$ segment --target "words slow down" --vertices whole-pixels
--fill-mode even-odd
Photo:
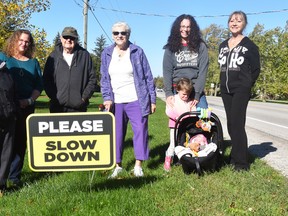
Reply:
[[[99,161],[99,150],[95,150],[98,142],[95,135],[91,137],[91,133],[103,132],[103,120],[85,120],[81,122],[77,121],[60,121],[56,122],[52,121],[44,122],[38,122],[38,133],[41,134],[45,133],[54,134],[59,134],[59,136],[50,136],[48,140],[45,138],[45,148],[42,155],[45,163],[58,162],[84,162]],[[61,134],[65,134],[65,136],[61,136]],[[89,136],[84,134],[90,134]],[[76,136],[72,134],[77,134]]]

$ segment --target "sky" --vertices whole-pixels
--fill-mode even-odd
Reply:
[[[167,41],[170,31],[171,26],[176,17],[184,13],[194,16],[200,28],[204,29],[213,24],[226,28],[228,17],[234,10],[242,10],[247,14],[248,20],[248,24],[244,33],[247,35],[251,32],[257,23],[264,25],[264,30],[269,30],[278,27],[284,28],[288,19],[288,0],[241,0],[237,1],[227,0],[200,0],[195,1],[191,0],[95,0],[89,0],[90,9],[88,13],[87,36],[87,49],[90,53],[96,47],[95,42],[102,34],[106,39],[107,45],[112,44],[111,26],[116,22],[121,21],[127,22],[131,29],[130,42],[135,43],[143,49],[148,59],[154,77],[162,76],[162,63],[164,51],[163,47]],[[33,14],[30,23],[41,29],[43,28],[47,33],[47,40],[51,43],[59,31],[60,35],[64,27],[68,26],[72,26],[76,28],[82,42],[84,37],[84,27],[83,8],[84,0],[51,0],[51,6],[49,10],[42,12]]]

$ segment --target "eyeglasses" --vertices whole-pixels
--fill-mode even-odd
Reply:
[[[62,37],[66,40],[70,39],[71,41],[75,41],[76,38],[75,38],[71,36],[64,36]]]
[[[127,34],[127,32],[113,32],[113,35],[116,36],[120,34],[123,36],[126,36]]]
[[[180,28],[185,29],[191,29],[191,27],[189,26],[181,25]]]
[[[25,43],[23,44],[28,45],[31,43],[28,41],[24,41],[26,40],[19,39],[20,44],[21,43]]]

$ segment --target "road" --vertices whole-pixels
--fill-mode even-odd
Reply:
[[[248,138],[249,152],[264,160],[272,167],[277,170],[283,175],[288,178],[288,162],[287,158],[288,152],[288,105],[272,103],[266,103],[250,101],[248,105],[246,121],[246,130]],[[228,134],[226,125],[227,123],[224,109],[222,101],[220,97],[207,96],[207,100],[212,110],[219,118],[222,124],[224,139],[230,139]],[[157,92],[157,96],[162,99],[165,100],[163,92]]]

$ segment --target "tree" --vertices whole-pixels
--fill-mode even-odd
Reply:
[[[43,11],[45,11],[50,8],[50,0],[1,0],[0,3],[0,50],[3,46],[8,37],[17,29],[22,28],[29,29],[27,30],[34,29],[31,32],[35,41],[37,51],[36,56],[39,61],[42,68],[43,68],[48,51],[50,47],[49,43],[46,39],[46,33],[44,29],[40,29],[28,23],[33,13],[37,13]]]
[[[61,42],[60,37],[61,37],[59,31],[56,36],[53,40],[53,48],[59,43]]]
[[[158,76],[154,78],[154,82],[156,87],[160,89],[163,89],[164,87],[163,77]]]
[[[202,31],[203,38],[206,43],[208,47],[209,61],[209,65],[205,87],[209,94],[212,95],[212,94],[217,95],[217,94],[219,90],[220,76],[218,60],[218,50],[220,43],[227,39],[229,35],[228,30],[214,24],[211,24],[211,25]],[[215,87],[210,87],[213,86]]]
[[[282,29],[278,27],[265,32],[263,25],[257,24],[252,32],[249,36],[259,48],[261,63],[261,71],[258,79],[254,88],[254,94],[257,94],[259,98],[263,100],[272,99],[287,99],[288,93],[288,85],[287,87],[288,80],[287,76],[288,72],[288,64],[287,62],[288,50],[287,46],[288,42],[287,31]]]
[[[42,69],[43,69],[46,62],[46,59],[49,54],[51,50],[51,47],[49,43],[46,39],[47,34],[46,33],[44,29],[40,30],[39,29],[35,29],[33,33],[33,37],[35,41],[36,47],[36,56]]]
[[[100,86],[100,80],[101,76],[100,72],[101,60],[101,54],[104,49],[107,45],[106,44],[106,37],[105,39],[104,35],[99,36],[101,37],[96,38],[96,42],[95,43],[96,47],[92,50],[93,52],[93,54],[91,54],[92,59],[94,66],[94,67],[96,74],[97,81],[97,85]]]
[[[0,3],[0,21],[1,19],[0,28],[0,47],[3,47],[3,44],[5,41],[16,28],[24,28],[28,29],[31,28],[31,29],[35,26],[30,25],[29,22],[29,18],[30,20],[32,14],[36,12],[46,11],[46,10],[50,8],[50,1],[48,0],[2,0]]]

